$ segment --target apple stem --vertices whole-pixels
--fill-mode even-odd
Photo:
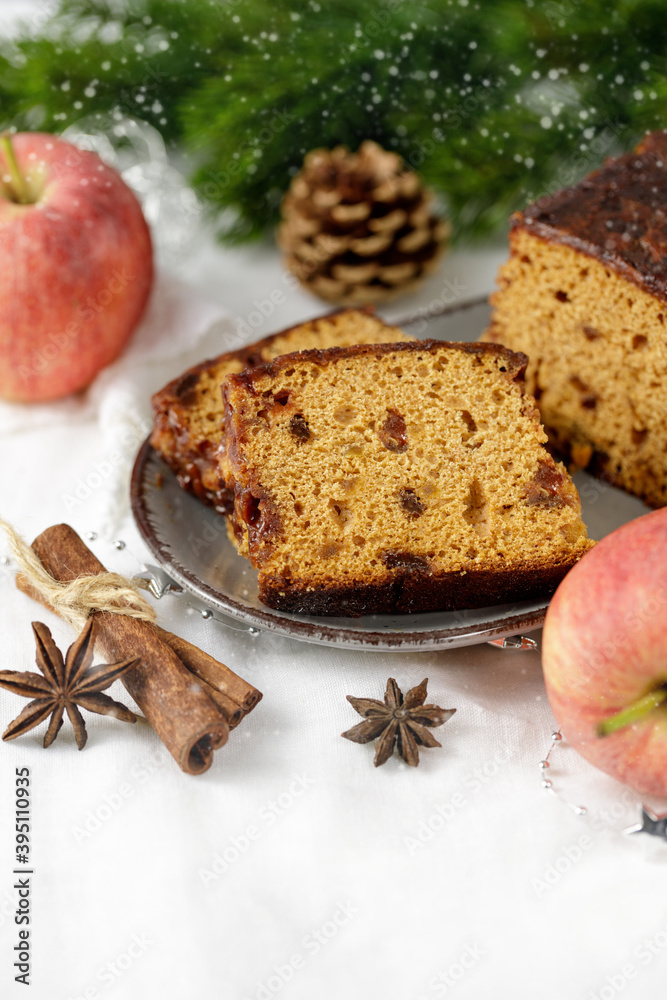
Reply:
[[[623,710],[599,723],[597,727],[597,735],[601,737],[610,735],[627,726],[644,719],[650,712],[663,703],[667,696],[667,688],[660,688],[641,698]]]
[[[16,201],[20,204],[29,204],[29,199],[24,178],[20,171],[16,158],[10,135],[10,133],[6,132],[0,135],[0,150],[2,151],[11,179],[11,191]]]

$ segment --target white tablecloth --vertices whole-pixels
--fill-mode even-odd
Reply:
[[[39,731],[0,748],[0,996],[27,995],[13,980],[13,947],[17,944],[13,798],[15,768],[30,767],[33,799],[32,998],[217,998],[228,1000],[383,998],[387,1000],[537,996],[545,1000],[659,996],[664,985],[667,945],[667,845],[648,837],[624,838],[620,831],[635,820],[638,799],[565,748],[557,748],[550,773],[560,797],[544,792],[537,764],[548,748],[553,721],[542,683],[539,652],[500,651],[487,645],[441,653],[371,654],[317,647],[264,634],[252,639],[185,612],[174,597],[159,604],[162,623],[211,651],[264,691],[264,700],[217,754],[212,770],[197,779],[182,774],[148,727],[88,716],[89,745],[79,754],[67,725],[48,752],[41,748]],[[48,525],[66,519],[81,533],[98,532],[92,547],[106,565],[132,575],[148,556],[126,511],[127,473],[148,415],[148,393],[191,362],[235,340],[237,319],[219,321],[215,335],[202,333],[207,322],[226,311],[244,320],[279,288],[285,299],[256,331],[258,336],[318,312],[318,303],[302,292],[286,289],[278,257],[271,247],[224,251],[205,238],[181,275],[198,284],[195,294],[164,279],[158,286],[164,326],[164,360],[157,364],[147,331],[139,333],[132,355],[79,402],[25,412],[2,407],[0,510],[29,540]],[[395,758],[376,771],[372,749],[340,739],[340,733],[359,721],[344,696],[381,696],[389,675],[405,689],[429,676],[429,699],[458,712],[437,734],[444,748],[424,752],[416,771]],[[71,631],[14,590],[9,566],[0,577],[0,644],[3,668],[25,670],[34,666],[30,620],[46,620],[63,647],[71,641]],[[488,290],[504,249],[454,253],[420,297],[394,306],[393,316],[439,297],[448,281],[469,296]],[[3,726],[18,713],[22,700],[0,691],[0,721]],[[587,817],[578,817],[566,802],[589,806]],[[123,461],[108,463],[111,450],[121,449]],[[181,307],[188,320],[169,324]],[[131,700],[119,683],[111,694]]]
[[[43,728],[0,748],[0,997],[42,1000],[179,1000],[208,997],[218,1000],[362,1000],[434,1000],[439,997],[559,1000],[650,1000],[663,995],[667,963],[667,844],[645,836],[629,838],[619,832],[636,820],[638,798],[563,747],[556,749],[549,774],[559,795],[543,791],[538,763],[549,746],[553,720],[544,692],[538,652],[499,651],[487,645],[441,653],[372,654],[317,647],[264,634],[251,639],[186,612],[174,597],[157,606],[164,624],[215,654],[264,691],[264,700],[218,753],[211,771],[196,779],[182,774],[149,728],[88,715],[89,745],[79,754],[67,724],[48,752],[39,745]],[[67,520],[81,533],[98,532],[93,550],[109,567],[131,575],[148,558],[126,509],[128,467],[148,425],[148,394],[188,365],[238,340],[237,327],[261,336],[319,312],[318,302],[288,286],[276,253],[269,245],[224,252],[203,235],[198,249],[178,270],[195,292],[164,279],[158,286],[152,323],[137,336],[131,352],[81,400],[25,410],[0,405],[0,513],[30,539],[49,524]],[[444,747],[424,752],[416,771],[395,758],[374,770],[372,746],[355,746],[338,735],[359,720],[344,696],[381,696],[389,675],[404,689],[429,677],[429,700],[458,711],[437,734]],[[15,769],[30,767],[32,808],[31,988],[14,983],[17,937],[14,829]],[[0,566],[0,661],[3,669],[33,669],[32,619],[46,620],[63,648],[73,639],[67,627],[15,591],[11,566]],[[454,253],[421,294],[386,311],[392,318],[439,299],[466,298],[489,291],[505,249]],[[25,702],[0,690],[0,723],[4,728]],[[1,5],[3,19],[43,6],[18,0]],[[132,701],[119,683],[109,692],[123,702]],[[150,338],[157,325],[162,334],[160,349]],[[570,806],[587,805],[582,818]]]

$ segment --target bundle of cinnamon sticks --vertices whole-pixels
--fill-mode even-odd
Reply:
[[[150,724],[183,771],[190,774],[201,774],[211,766],[214,752],[226,743],[231,729],[235,728],[262,698],[261,692],[213,657],[187,641],[149,622],[110,612],[93,612],[96,617],[98,641],[108,659],[119,660],[140,656],[140,663],[124,674],[122,682]],[[70,526],[62,524],[48,528],[34,540],[32,548],[48,572],[59,582],[106,572],[105,568]],[[27,580],[18,574],[17,587],[37,600],[45,603]]]

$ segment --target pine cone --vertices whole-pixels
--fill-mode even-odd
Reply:
[[[431,211],[432,195],[398,155],[387,151],[372,141],[365,141],[355,155],[345,147],[314,150],[306,156],[302,170],[295,176],[282,204],[282,220],[277,240],[285,255],[287,267],[307,289],[326,301],[346,305],[359,305],[381,301],[411,289],[437,267],[450,226]]]

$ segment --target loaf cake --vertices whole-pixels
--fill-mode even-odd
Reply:
[[[657,507],[667,503],[667,143],[667,131],[649,134],[634,152],[612,159],[577,185],[540,200],[512,218],[509,261],[500,269],[491,325],[482,338],[528,354],[527,387],[537,398],[544,424],[554,445],[574,467],[584,467]]]
[[[495,345],[423,341],[305,352],[279,358],[271,364],[229,376],[224,383],[226,441],[222,458],[222,477],[235,494],[231,520],[240,548],[258,571],[260,600],[272,608],[318,615],[351,615],[467,608],[550,595],[562,577],[591,545],[581,518],[578,494],[566,471],[548,454],[534,399],[525,393],[523,375],[527,357]]]
[[[219,472],[217,456],[222,437],[223,404],[220,386],[227,375],[268,362],[283,354],[309,349],[357,344],[408,341],[414,339],[397,328],[387,325],[373,314],[372,306],[362,310],[346,309],[295,326],[240,349],[203,362],[185,372],[152,397],[154,420],[151,443],[177,475],[180,485],[223,514],[228,512],[232,499]]]

